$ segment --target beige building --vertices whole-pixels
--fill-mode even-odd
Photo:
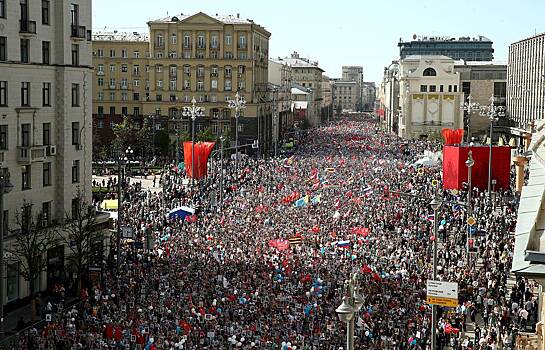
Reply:
[[[357,111],[357,105],[359,102],[360,88],[359,84],[355,81],[334,80],[332,86],[333,84],[334,98],[334,110],[339,111]]]
[[[311,94],[310,101],[306,115],[306,117],[310,125],[318,125],[321,121],[322,91],[322,75],[324,70],[320,68],[317,61],[312,61],[307,58],[302,58],[296,51],[290,56],[292,57],[280,58],[277,61],[286,63],[293,68],[293,82],[309,89]]]
[[[322,112],[322,121],[329,121],[333,114],[333,85],[329,77],[323,74],[322,79],[322,104],[321,108]]]
[[[399,122],[399,137],[411,139],[428,137],[441,138],[441,130],[445,128],[455,129],[463,128],[463,113],[459,106],[464,96],[460,88],[460,73],[456,72],[454,68],[455,64],[454,60],[445,56],[410,56],[400,61],[399,70],[399,93],[400,97],[399,104],[401,108],[398,118]]]
[[[460,86],[464,96],[464,102],[468,102],[468,97],[471,96],[472,103],[476,103],[482,106],[486,106],[490,105],[493,96],[495,106],[506,106],[506,87],[507,65],[490,62],[473,62],[457,61],[454,67],[455,71],[459,73],[461,82]],[[468,113],[464,111],[465,139],[469,133],[471,138],[481,139],[483,135],[488,133],[490,123],[487,116],[482,116],[477,112]],[[498,125],[507,120],[496,123]]]
[[[508,118],[520,127],[527,128],[533,121],[545,118],[545,32],[519,41],[514,43],[509,46],[509,50],[507,76],[507,108]]]
[[[364,82],[362,86],[362,110],[367,112],[371,112],[375,110],[374,109],[376,98],[376,87],[374,82]]]
[[[11,192],[4,195],[4,208],[6,249],[13,243],[10,231],[22,229],[16,222],[16,215],[27,217],[32,215],[33,219],[43,225],[55,225],[74,213],[73,208],[84,199],[90,204],[91,192],[91,81],[92,77],[91,46],[91,1],[75,0],[42,1],[30,0],[26,1],[0,1],[0,167],[4,175],[10,174],[10,181],[13,186]],[[68,247],[60,245],[42,253],[47,254],[48,265],[37,281],[37,290],[43,290],[60,281],[65,272],[65,255],[70,254]],[[16,259],[8,258],[6,262],[5,303],[15,302],[29,295],[29,284],[19,275],[20,267]]]
[[[355,102],[356,108],[353,110],[361,110],[363,102],[363,90],[364,86],[363,73],[363,66],[342,66],[342,81],[349,81],[356,82],[358,87],[358,91],[356,103]]]
[[[105,76],[96,75],[93,112],[96,130],[99,125],[110,129],[107,120],[118,122],[123,115],[138,117],[154,115],[163,126],[167,126],[173,137],[177,126],[184,132],[191,132],[191,121],[186,112],[181,114],[183,107],[189,107],[191,100],[195,98],[198,106],[204,108],[204,116],[196,119],[196,132],[209,127],[217,135],[235,128],[234,112],[228,108],[227,101],[233,99],[237,90],[247,103],[239,118],[239,144],[247,144],[259,139],[261,152],[271,151],[272,141],[272,109],[269,102],[268,77],[269,32],[251,20],[242,19],[238,16],[211,16],[200,12],[194,15],[178,15],[148,22],[149,36],[129,34],[122,36],[116,33],[111,40],[103,33],[97,33],[93,39],[94,64],[97,74],[99,65],[104,65]],[[101,76],[105,87],[98,86]],[[110,116],[101,117],[101,110]],[[103,57],[109,55],[113,49],[114,57]],[[105,54],[101,58],[98,54],[100,50]],[[134,76],[136,65],[139,75]],[[234,141],[235,133],[231,132]]]

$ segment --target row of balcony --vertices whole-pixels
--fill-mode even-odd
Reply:
[[[17,162],[24,164],[30,164],[34,162],[40,162],[45,161],[47,157],[54,156],[57,154],[57,149],[55,145],[41,145],[37,146],[21,146],[17,147]],[[5,151],[0,151],[0,166],[4,166],[5,158],[5,154],[9,151],[3,150]]]
[[[36,21],[25,19],[20,19],[20,33],[29,34],[36,34],[37,30]],[[90,33],[88,33],[85,26],[71,25],[71,37],[77,39],[86,39],[86,38],[90,40]]]
[[[165,47],[165,43],[163,42],[161,43],[155,42],[154,47],[156,49],[164,49]],[[219,50],[221,45],[217,44],[218,45],[209,44],[208,47],[210,49]],[[244,50],[248,48],[248,44],[240,44],[240,42],[237,46],[238,49],[242,49]],[[184,44],[182,45],[183,49],[192,49],[194,45],[190,44]],[[207,48],[207,45],[200,45],[198,44],[194,46],[196,47],[194,48],[203,50]],[[173,44],[170,46],[177,46],[177,44]],[[228,46],[233,46],[231,45],[225,45]]]

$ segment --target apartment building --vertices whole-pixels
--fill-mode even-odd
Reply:
[[[272,140],[272,109],[269,102],[268,79],[268,57],[270,33],[252,20],[243,19],[238,16],[211,16],[200,12],[193,15],[182,14],[148,22],[149,35],[115,33],[110,41],[105,33],[96,33],[93,43],[93,64],[96,68],[93,115],[95,120],[95,129],[99,129],[99,125],[108,129],[124,115],[136,118],[155,116],[173,137],[177,128],[183,132],[191,132],[191,119],[185,108],[191,106],[191,100],[195,98],[198,106],[204,108],[204,116],[200,116],[195,120],[197,132],[209,127],[216,136],[234,129],[235,124],[234,111],[228,108],[227,100],[233,100],[237,90],[246,101],[246,108],[241,111],[239,121],[239,144],[247,144],[258,140],[262,152],[270,151]],[[97,70],[102,64],[104,75]],[[104,86],[98,86],[101,78]],[[101,135],[108,135],[104,130]]]
[[[9,1],[2,0],[0,4],[0,167],[4,175],[10,174],[9,181],[13,186],[12,191],[4,195],[4,223],[5,243],[7,250],[13,243],[13,233],[23,228],[16,222],[26,222],[31,216],[35,222],[45,226],[63,221],[66,216],[74,215],[76,209],[84,198],[90,204],[91,190],[91,64],[91,1],[75,0],[31,0]],[[47,255],[48,266],[35,283],[36,290],[43,290],[51,286],[65,275],[65,256],[70,249],[60,245],[43,253]],[[29,295],[29,285],[19,274],[21,266],[16,259],[7,257],[6,262],[5,303],[15,303]]]
[[[507,108],[508,118],[517,125],[524,128],[528,127],[536,120],[545,118],[545,32],[519,41],[514,43],[509,46],[509,50],[507,70]]]
[[[356,111],[359,103],[360,103],[360,85],[355,81],[350,81],[340,80],[336,79],[338,80],[334,80],[332,84],[335,98],[333,102],[335,111]]]
[[[293,73],[293,82],[302,86],[303,87],[310,89],[311,96],[309,99],[310,102],[305,113],[306,118],[310,125],[317,125],[320,123],[322,102],[322,76],[324,69],[320,68],[317,61],[311,61],[310,59],[301,57],[297,52],[293,52],[290,57],[282,58],[278,58],[278,62],[283,62],[292,67]]]
[[[454,70],[455,60],[445,56],[424,56],[414,55],[401,60],[399,66],[399,104],[400,110],[397,114],[399,130],[398,136],[409,139],[428,138],[441,138],[441,129],[446,128],[454,129],[463,128],[463,112],[460,108],[460,104],[463,99],[463,94],[460,88],[460,73]]]
[[[273,134],[276,136],[272,138],[277,141],[285,138],[285,133],[292,129],[294,121],[291,105],[292,105],[292,97],[291,93],[293,74],[292,68],[288,65],[271,59],[269,60],[268,75],[268,80],[270,84],[272,84],[274,92],[273,101],[276,114],[275,117],[276,121],[273,120]]]
[[[342,76],[341,80],[349,82],[356,82],[358,91],[357,90],[357,95],[354,110],[362,110],[363,90],[363,83],[364,85],[363,76],[363,66],[342,66]]]
[[[375,103],[376,99],[376,89],[375,82],[363,82],[362,89],[362,110],[368,112],[370,112],[374,110]]]

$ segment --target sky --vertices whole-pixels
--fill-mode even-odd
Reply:
[[[200,11],[212,15],[240,14],[240,18],[251,19],[271,32],[270,45],[270,58],[285,57],[296,51],[303,57],[319,61],[320,66],[330,78],[341,77],[342,65],[361,65],[364,70],[364,80],[378,82],[381,78],[384,67],[399,57],[398,39],[410,40],[414,34],[425,36],[486,36],[494,42],[495,60],[507,61],[508,47],[512,43],[535,34],[545,32],[545,0],[460,0],[456,1],[436,0],[339,0],[335,1],[313,0],[279,0],[275,1],[243,0],[93,0],[93,30],[147,31],[147,21],[177,14],[193,14]]]

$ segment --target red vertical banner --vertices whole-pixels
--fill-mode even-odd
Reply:
[[[214,147],[215,143],[213,142],[201,142],[195,143],[194,148],[191,141],[183,142],[184,150],[184,160],[186,171],[187,176],[192,178],[199,179],[204,178],[207,174],[207,162],[211,152]],[[193,148],[195,153],[194,160],[195,164],[195,169],[193,169],[193,158],[192,156]]]

